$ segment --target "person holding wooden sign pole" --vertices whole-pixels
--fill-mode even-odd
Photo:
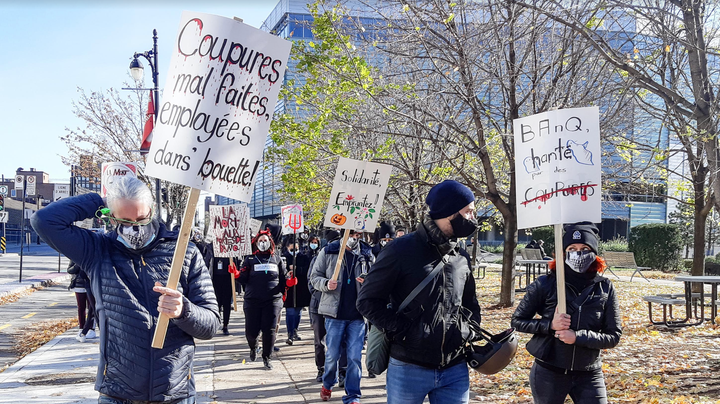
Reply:
[[[100,330],[100,356],[95,388],[100,392],[99,403],[154,402],[190,404],[195,402],[195,387],[192,366],[195,349],[194,338],[211,339],[220,327],[218,308],[209,273],[197,248],[191,243],[187,248],[177,290],[161,286],[167,282],[178,235],[167,230],[152,211],[153,199],[151,192],[143,182],[133,177],[122,177],[108,190],[107,203],[96,193],[62,199],[37,212],[31,219],[33,227],[48,244],[78,264],[90,280],[97,304],[96,308]],[[74,222],[98,216],[107,220],[116,227],[114,232],[99,234],[74,226]],[[156,349],[151,346],[156,325],[161,313],[170,319],[164,348]]]
[[[527,351],[536,358],[530,373],[530,384],[535,404],[563,404],[568,394],[575,403],[589,404],[598,403],[607,403],[607,396],[602,369],[601,350],[615,347],[619,342],[622,331],[617,295],[611,281],[601,275],[606,267],[604,260],[598,256],[598,228],[590,222],[582,222],[566,226],[562,240],[565,257],[564,269],[567,314],[560,312],[557,307],[557,297],[555,260],[550,262],[551,273],[540,277],[527,287],[526,294],[513,314],[512,324],[518,331],[534,334],[527,346]]]

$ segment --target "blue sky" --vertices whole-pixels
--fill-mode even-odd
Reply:
[[[0,0],[0,15],[4,16],[0,29],[2,60],[0,69],[0,174],[12,177],[18,167],[33,168],[49,173],[52,182],[69,182],[69,168],[62,163],[60,155],[67,154],[67,149],[59,138],[66,133],[65,127],[76,128],[83,123],[72,114],[72,102],[78,99],[78,86],[89,92],[124,87],[123,83],[131,81],[128,68],[134,52],[143,52],[152,49],[152,30],[158,29],[160,88],[164,87],[171,49],[183,9],[231,17],[240,17],[249,25],[259,27],[277,3],[277,0],[197,1],[163,1],[159,0],[137,1],[66,1]],[[151,87],[152,83],[146,61],[141,59],[146,68],[145,87]]]

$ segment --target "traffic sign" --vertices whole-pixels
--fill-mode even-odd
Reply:
[[[15,178],[15,187],[13,187],[17,190],[23,190],[24,188],[24,175],[16,175]]]
[[[27,176],[26,182],[27,184],[26,196],[35,196],[36,194],[36,177],[34,176]]]
[[[5,196],[8,194],[8,186],[4,185],[0,185],[0,195]]]
[[[7,223],[8,221],[9,216],[9,212],[7,211],[4,211],[0,212],[0,223]]]
[[[53,201],[57,201],[63,198],[69,197],[70,195],[70,185],[68,184],[56,184],[54,185],[53,196]]]

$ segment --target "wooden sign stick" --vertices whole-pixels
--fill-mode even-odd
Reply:
[[[171,289],[177,289],[178,282],[182,271],[182,267],[190,236],[194,217],[200,192],[200,189],[195,188],[191,188],[183,218],[175,250],[172,261],[171,268],[166,286]],[[169,316],[160,313],[157,323],[151,347],[161,349],[163,348],[168,325],[169,325]]]
[[[230,280],[232,291],[233,301],[233,305],[234,311],[238,312],[237,311],[237,301],[236,292],[235,277],[234,273],[230,273]],[[234,257],[229,258],[234,266],[235,262],[235,261]],[[236,265],[236,270],[238,270],[237,266]]]
[[[340,252],[339,250],[338,260],[336,264],[332,279],[333,281],[337,281],[339,275],[345,252],[348,238],[351,230],[345,229],[345,233],[340,246]]]
[[[563,236],[562,238],[563,224],[554,224],[555,242],[555,253],[556,269],[557,291],[557,306],[560,313],[566,313],[566,299],[565,286],[564,261]]]

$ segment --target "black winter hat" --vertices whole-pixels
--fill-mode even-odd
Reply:
[[[379,240],[387,238],[395,238],[396,231],[394,226],[392,223],[382,222],[381,222],[379,227],[377,231],[377,240]]]
[[[475,201],[475,197],[470,189],[466,186],[454,180],[446,180],[436,185],[429,191],[425,201],[430,209],[429,215],[433,219],[439,219],[451,216],[462,209],[470,203]]]
[[[592,222],[578,222],[578,223],[566,225],[564,228],[565,232],[563,236],[563,249],[565,250],[569,245],[577,243],[583,243],[590,247],[595,254],[598,254],[599,232],[598,228]]]
[[[340,238],[341,236],[339,231],[332,229],[330,229],[325,231],[325,238],[327,241],[329,243]]]

